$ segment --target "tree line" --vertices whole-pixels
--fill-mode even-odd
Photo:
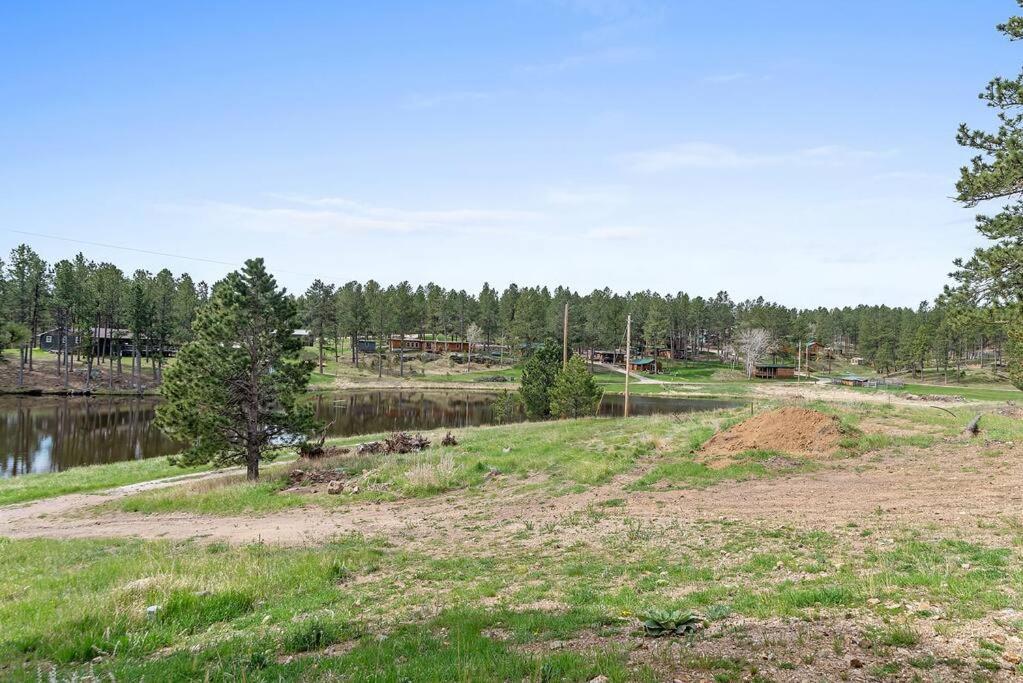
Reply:
[[[13,249],[6,260],[0,259],[0,348],[16,347],[19,351],[19,384],[26,368],[34,370],[34,350],[39,344],[40,335],[51,331],[57,340],[56,363],[67,384],[77,361],[86,371],[87,387],[91,385],[96,365],[105,357],[108,363],[107,379],[112,387],[115,377],[124,375],[122,357],[131,357],[131,379],[137,386],[142,380],[143,356],[152,357],[153,381],[159,381],[165,356],[174,348],[188,341],[192,334],[192,324],[199,306],[208,298],[208,288],[204,282],[195,283],[187,273],[176,277],[166,268],[155,274],[139,269],[129,275],[111,263],[88,260],[81,254],[49,264],[28,245],[22,244]]]
[[[724,290],[709,298],[680,291],[665,295],[650,291],[617,293],[606,287],[584,294],[565,287],[510,285],[499,291],[485,282],[477,293],[431,283],[415,286],[407,281],[385,286],[375,280],[334,284],[317,279],[295,299],[300,321],[317,341],[321,368],[326,348],[339,360],[342,339],[347,339],[352,363],[360,363],[360,339],[374,339],[381,350],[392,335],[471,340],[477,344],[528,348],[548,338],[561,339],[565,304],[569,306],[569,344],[575,348],[616,350],[624,346],[626,316],[632,317],[634,346],[651,356],[667,350],[677,358],[693,358],[708,350],[727,358],[743,330],[766,330],[772,356],[791,359],[799,346],[813,339],[839,353],[860,356],[879,372],[919,371],[928,366],[952,371],[971,361],[998,363],[1007,337],[1004,327],[990,309],[948,296],[913,308],[866,305],[838,308],[797,309],[760,298],[734,302]],[[0,265],[0,328],[5,346],[20,349],[20,366],[33,369],[33,352],[42,331],[55,330],[66,342],[56,349],[57,366],[67,377],[78,361],[91,379],[94,365],[106,360],[109,382],[123,373],[122,357],[130,358],[132,383],[142,382],[142,357],[151,356],[153,381],[160,380],[164,357],[191,339],[197,308],[210,297],[207,285],[164,268],[155,274],[139,269],[129,275],[113,264],[88,260],[83,254],[48,265],[29,245],[21,244]],[[79,343],[72,343],[72,331],[78,333]]]

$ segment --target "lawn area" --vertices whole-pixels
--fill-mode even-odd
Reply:
[[[341,506],[359,502],[429,497],[455,490],[477,491],[497,477],[513,488],[538,476],[543,479],[528,486],[560,496],[606,482],[633,467],[638,459],[656,451],[675,454],[693,464],[693,479],[743,475],[743,471],[711,473],[709,467],[694,462],[691,452],[714,433],[713,423],[735,417],[741,411],[731,410],[705,415],[701,420],[682,424],[667,416],[633,420],[595,418],[454,430],[459,445],[433,448],[421,454],[348,456],[316,463],[315,467],[340,469],[360,492],[344,496],[328,495],[324,486],[316,494],[300,495],[281,494],[288,484],[288,467],[271,468],[258,484],[245,483],[241,476],[140,493],[111,504],[123,511],[149,513],[186,512],[222,515],[281,510],[312,505]],[[370,441],[380,436],[371,435],[330,442],[339,445]],[[448,429],[425,433],[432,442],[439,443]]]
[[[455,430],[459,444],[403,455],[348,453],[297,467],[342,472],[359,490],[339,495],[282,492],[292,462],[267,467],[257,485],[229,477],[142,493],[39,523],[48,531],[65,522],[94,535],[116,515],[150,538],[0,538],[0,559],[8,574],[0,592],[0,678],[7,680],[191,680],[572,681],[757,680],[999,680],[1017,674],[1023,623],[1018,596],[1023,588],[1023,518],[1002,497],[1018,490],[1023,421],[1011,415],[984,413],[982,440],[962,436],[963,418],[921,406],[803,404],[836,417],[843,438],[826,457],[749,450],[717,465],[697,452],[711,436],[743,420],[745,409],[693,415],[547,422]],[[642,623],[657,610],[696,614],[703,628],[691,635],[647,637]],[[298,531],[281,541],[239,542],[229,534],[248,519],[268,530],[296,522]],[[193,529],[194,538],[157,538],[176,524]],[[936,502],[933,495],[954,479],[957,492]]]
[[[889,392],[899,394],[912,394],[920,396],[959,396],[966,399],[981,401],[1023,401],[1023,392],[1007,384],[998,387],[938,385],[907,383],[903,387],[879,388],[857,387],[853,388],[856,392],[879,393]]]
[[[0,480],[0,506],[72,493],[92,492],[140,482],[204,471],[206,467],[182,468],[169,464],[166,458],[161,457],[134,461],[78,467],[56,473],[27,474]]]

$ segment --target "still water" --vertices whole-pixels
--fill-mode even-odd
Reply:
[[[0,478],[27,473],[58,471],[76,466],[146,458],[174,453],[180,450],[180,445],[165,437],[154,424],[155,411],[160,399],[112,397],[38,397],[0,396]],[[459,427],[492,424],[497,420],[501,394],[473,392],[372,390],[316,394],[310,397],[319,419],[330,426],[328,433],[334,437],[402,430],[426,430],[441,427]],[[630,399],[630,411],[634,415],[704,411],[736,406],[736,402],[711,399],[681,399],[641,396]],[[599,413],[606,416],[621,416],[623,407],[622,396],[605,396]],[[525,418],[520,410],[510,417],[516,422]]]

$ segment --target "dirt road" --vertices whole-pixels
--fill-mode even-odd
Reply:
[[[233,543],[268,542],[292,545],[319,543],[335,535],[356,532],[381,536],[403,543],[457,542],[485,533],[498,538],[525,525],[553,524],[587,510],[593,503],[618,497],[626,502],[612,514],[656,522],[728,519],[750,522],[789,523],[806,528],[831,528],[870,517],[873,524],[927,526],[939,534],[968,528],[973,535],[987,533],[977,527],[977,520],[1019,519],[1023,512],[1023,446],[1006,447],[996,456],[981,443],[947,442],[926,450],[914,449],[827,462],[816,472],[774,478],[725,483],[699,490],[630,491],[627,487],[654,464],[648,461],[626,475],[580,494],[555,497],[498,478],[486,486],[483,495],[461,493],[383,503],[361,503],[324,509],[314,506],[265,515],[217,517],[188,514],[147,515],[95,509],[100,505],[154,487],[189,485],[187,480],[149,482],[97,494],[77,494],[0,508],[0,535],[21,538],[138,537],[148,539],[207,539]],[[203,477],[238,476],[234,473],[215,473]]]

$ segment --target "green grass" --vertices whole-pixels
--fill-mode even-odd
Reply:
[[[665,647],[685,670],[719,680],[765,680],[766,653],[775,652],[807,679],[816,675],[757,633],[758,624],[792,618],[792,629],[850,618],[873,654],[886,659],[868,664],[880,673],[930,668],[946,677],[948,664],[925,649],[935,646],[929,630],[990,622],[1005,608],[1017,608],[1023,575],[1019,522],[990,520],[992,535],[978,541],[963,526],[961,538],[941,537],[950,529],[904,528],[881,516],[865,515],[842,525],[786,524],[770,517],[743,522],[708,511],[673,517],[671,501],[652,520],[648,508],[633,517],[634,489],[711,486],[725,479],[797,475],[810,467],[839,467],[873,449],[927,448],[934,440],[959,435],[964,419],[924,407],[811,404],[839,416],[849,443],[845,453],[816,464],[782,454],[753,451],[737,456],[729,467],[712,471],[692,454],[720,426],[742,419],[741,409],[677,420],[667,416],[621,420],[593,419],[458,430],[459,446],[431,449],[426,455],[349,457],[326,465],[344,468],[365,487],[355,499],[418,497],[465,489],[436,504],[463,509],[452,529],[395,529],[390,539],[349,535],[306,547],[128,540],[0,540],[0,564],[6,571],[0,594],[0,678],[7,680],[82,679],[88,674],[104,680],[482,680],[587,681],[601,674],[614,681],[663,680],[668,659],[649,658],[637,644],[638,616],[651,609],[695,610],[722,629]],[[289,496],[278,493],[284,465],[265,467],[266,479],[255,486],[227,478],[141,494],[114,504],[141,512],[263,513],[298,504],[337,505],[351,496]],[[550,498],[613,482],[578,506],[547,512],[538,520],[520,517],[509,494],[536,493]],[[701,648],[719,638],[742,640],[744,632],[762,648],[748,658],[711,655]],[[1023,440],[1023,421],[991,413],[981,420],[989,439]],[[1000,654],[985,640],[955,679],[998,664]],[[918,430],[916,435],[876,437],[866,424],[877,421]],[[476,501],[506,498],[512,506],[473,507]],[[614,477],[646,467],[632,483]]]
[[[166,458],[160,457],[134,461],[78,467],[56,473],[29,474],[0,480],[0,505],[24,502],[71,493],[91,492],[136,483],[202,471],[209,468],[182,468],[169,464]]]
[[[673,460],[655,465],[649,472],[638,478],[633,486],[634,490],[647,490],[653,488],[701,488],[714,485],[726,480],[741,480],[791,474],[812,469],[814,465],[813,460],[769,451],[748,451],[732,457],[734,461],[723,467],[715,468],[698,461],[693,457]]]
[[[668,416],[653,416],[628,420],[599,418],[519,424],[454,431],[460,444],[453,447],[434,447],[421,454],[350,457],[317,465],[337,469],[360,485],[360,493],[340,496],[327,495],[323,485],[317,494],[298,495],[280,492],[287,486],[287,467],[267,469],[260,483],[247,483],[239,476],[140,493],[113,503],[122,510],[142,513],[177,512],[230,515],[248,512],[267,512],[315,504],[333,506],[359,501],[431,496],[457,489],[474,489],[489,481],[510,486],[527,477],[540,476],[538,484],[555,495],[606,482],[633,467],[639,458],[652,454],[659,440],[672,452],[691,459],[692,435],[698,433],[707,439],[707,428],[694,423],[680,424]],[[448,430],[441,429],[426,434],[436,444]],[[377,438],[367,435],[334,442],[353,443]]]
[[[418,378],[423,381],[440,383],[463,382],[477,382],[489,386],[488,379],[494,377],[504,377],[509,382],[517,382],[521,380],[522,368],[517,366],[508,368],[482,369],[475,369],[470,372],[464,372],[453,374],[428,374]],[[498,388],[508,385],[499,382],[493,382],[493,387]],[[474,363],[473,368],[480,367]]]
[[[355,680],[588,680],[603,673],[613,680],[663,680],[643,665],[629,669],[628,648],[614,643],[638,628],[637,616],[650,609],[693,609],[712,619],[791,617],[816,620],[853,611],[862,619],[871,615],[893,623],[866,629],[865,636],[878,647],[913,648],[921,643],[914,620],[928,618],[905,611],[904,604],[924,600],[952,620],[977,618],[1013,604],[1021,567],[1015,551],[959,541],[938,542],[899,537],[889,549],[856,549],[851,532],[830,533],[723,521],[667,526],[620,517],[589,544],[543,541],[570,537],[593,520],[568,517],[555,530],[538,529],[482,547],[423,546],[413,551],[376,539],[350,535],[316,547],[231,546],[188,542],[0,540],[0,560],[7,572],[0,593],[0,669],[7,680],[34,680],[53,665],[63,680],[90,670],[106,679],[308,680],[334,672]],[[582,633],[610,639],[594,650],[528,645],[569,641]],[[695,668],[717,670],[725,665],[707,660]],[[559,608],[531,607],[543,600],[557,600]]]

